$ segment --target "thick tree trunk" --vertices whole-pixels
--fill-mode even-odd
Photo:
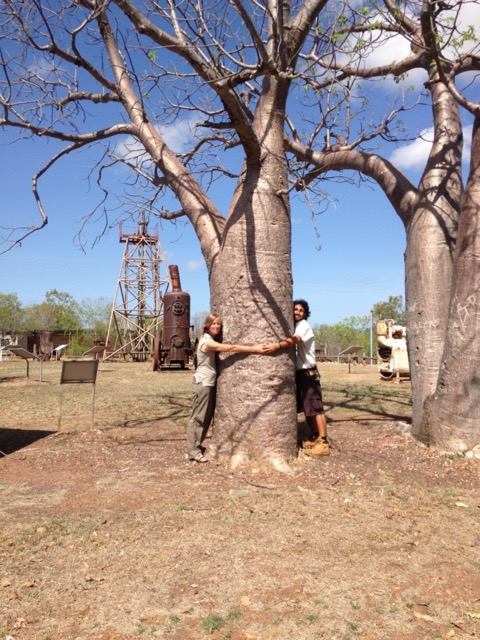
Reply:
[[[272,342],[292,333],[293,327],[291,248],[291,224],[288,191],[288,174],[283,142],[285,110],[288,84],[279,78],[267,78],[256,108],[253,125],[254,137],[230,209],[223,233],[220,251],[210,266],[210,284],[212,305],[224,320],[224,341],[236,343]],[[212,452],[220,457],[230,458],[233,467],[252,460],[262,460],[280,471],[289,471],[288,461],[296,452],[296,418],[294,368],[294,354],[292,349],[273,356],[247,355],[223,356],[220,361]]]
[[[464,452],[480,444],[480,377],[479,373],[480,351],[480,239],[480,118],[477,117],[474,125],[470,173],[462,203],[453,277],[453,286],[445,347],[437,389],[435,393],[426,404],[423,420],[424,430],[429,435],[428,444],[445,451]]]
[[[259,142],[259,156],[248,160],[234,196],[223,236],[221,249],[210,272],[211,299],[213,304],[224,320],[224,341],[238,343],[272,342],[292,333],[293,327],[291,248],[291,227],[286,160],[283,148],[283,129],[285,92],[275,81],[267,84],[256,111],[255,126],[256,138]],[[296,419],[294,369],[294,349],[270,356],[232,355],[221,358],[217,390],[213,450],[221,457],[231,457],[233,467],[252,459],[263,459],[279,470],[288,470],[288,460],[294,456],[296,444]]]
[[[411,218],[406,226],[407,234],[407,245],[405,261],[407,324],[407,336],[413,395],[413,435],[422,442],[429,442],[431,425],[424,418],[424,403],[436,390],[447,327],[448,312],[451,293],[452,272],[460,202],[463,189],[461,171],[462,131],[458,107],[446,88],[436,81],[431,86],[435,127],[435,138],[424,175],[418,189],[418,200]]]
[[[452,267],[452,250],[450,245],[451,239],[445,234],[445,230],[434,212],[427,205],[417,208],[409,229],[405,259],[405,276],[407,323],[407,336],[410,372],[412,383],[412,420],[414,437],[424,442],[428,441],[428,435],[424,433],[423,410],[426,399],[432,395],[436,388],[446,332]]]
[[[216,309],[224,319],[224,340],[228,342],[247,343],[270,342],[291,334],[293,328],[290,214],[287,199],[278,193],[285,190],[287,174],[263,165],[261,169],[247,169],[245,181],[239,185],[234,208],[229,217],[222,247],[211,274],[211,296]],[[275,356],[243,355],[223,356],[218,379],[213,448],[219,456],[232,458],[232,465],[236,466],[250,459],[265,459],[277,469],[287,470],[288,459],[295,455],[296,435],[295,395],[293,350]]]

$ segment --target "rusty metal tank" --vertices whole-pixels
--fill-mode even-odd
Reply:
[[[54,349],[53,338],[53,331],[43,331],[40,335],[39,355],[45,360],[50,360],[52,353]]]
[[[172,290],[164,294],[163,303],[164,320],[160,343],[160,363],[165,366],[179,365],[182,369],[189,364],[191,353],[190,330],[190,294],[182,291],[178,267],[172,264],[169,269],[172,286]]]

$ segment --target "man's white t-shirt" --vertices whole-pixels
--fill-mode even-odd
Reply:
[[[301,341],[296,344],[296,369],[310,369],[316,366],[315,347],[315,337],[312,329],[306,320],[300,320],[295,326],[294,335],[300,337]]]

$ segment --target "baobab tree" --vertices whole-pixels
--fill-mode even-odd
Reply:
[[[478,83],[474,73],[480,69],[480,49],[473,25],[478,24],[480,6],[478,2],[458,2],[453,6],[439,2],[401,3],[386,0],[362,12],[352,13],[331,36],[336,42],[344,34],[356,39],[350,54],[337,63],[328,62],[328,68],[361,81],[390,76],[397,78],[414,71],[423,70],[425,75],[426,98],[431,106],[432,114],[433,143],[420,182],[416,186],[384,156],[360,148],[356,139],[342,138],[343,145],[320,149],[296,140],[287,142],[287,149],[311,164],[306,181],[335,170],[353,169],[373,179],[382,189],[405,226],[407,242],[405,255],[408,346],[413,387],[413,434],[424,443],[449,451],[463,452],[480,443],[480,390],[477,373],[480,345],[477,337],[480,326],[479,293],[479,251],[478,126],[480,105],[467,96]],[[410,55],[386,65],[367,65],[380,34],[393,34],[410,42]],[[463,130],[461,108],[474,116],[469,177],[465,190],[462,170]]]
[[[386,0],[357,8],[357,3],[329,3],[325,0],[298,2],[160,2],[121,0],[80,0],[56,4],[43,0],[27,3],[2,0],[1,85],[2,125],[25,135],[49,137],[64,144],[34,178],[33,187],[41,218],[41,224],[8,237],[13,244],[48,222],[39,187],[40,177],[67,154],[88,146],[101,148],[97,166],[99,186],[107,169],[121,162],[131,170],[132,179],[126,186],[126,197],[142,198],[142,206],[166,219],[184,215],[195,228],[208,269],[212,307],[223,315],[226,340],[237,342],[271,341],[292,332],[291,226],[290,205],[292,194],[308,192],[314,207],[325,200],[324,179],[331,172],[356,171],[378,182],[407,228],[407,302],[414,395],[414,426],[427,442],[435,442],[426,408],[436,392],[448,318],[458,220],[463,189],[461,171],[461,127],[458,102],[438,69],[441,53],[435,34],[448,7],[434,2],[415,3]],[[255,456],[268,459],[277,469],[288,469],[287,460],[294,454],[296,436],[292,353],[284,352],[275,357],[231,356],[222,361],[214,438],[216,451],[236,464]],[[405,96],[375,120],[362,93],[362,81],[399,76],[417,68],[428,70],[436,140],[421,182],[416,188],[395,166],[370,150],[376,139],[398,140],[403,134],[396,123],[419,100]],[[397,33],[410,40],[412,52],[402,61],[371,67],[366,63],[376,44]],[[195,120],[196,136],[190,149],[180,153],[169,144],[166,129],[184,114]],[[235,183],[226,216],[215,201],[215,186],[228,177]],[[163,212],[157,204],[166,190],[179,201],[179,211]],[[460,62],[455,74],[476,68],[474,55]],[[473,443],[463,437],[448,441],[461,450]]]

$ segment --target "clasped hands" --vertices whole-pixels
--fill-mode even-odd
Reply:
[[[254,352],[258,354],[268,355],[272,354],[281,349],[279,342],[275,342],[277,343],[265,344],[258,344],[254,346]]]

